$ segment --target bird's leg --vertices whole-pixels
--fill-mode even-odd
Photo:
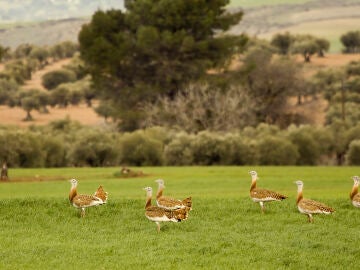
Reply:
[[[264,204],[263,202],[259,202],[261,209],[261,210],[264,215],[265,211]]]
[[[313,222],[313,218],[311,214],[308,214],[308,220],[311,224]]]
[[[85,217],[85,208],[81,208],[81,217]]]
[[[157,231],[160,232],[160,223],[158,222],[156,222],[157,226]]]

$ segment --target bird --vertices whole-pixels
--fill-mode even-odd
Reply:
[[[151,203],[152,197],[152,188],[150,187],[145,187],[144,189],[147,193],[145,209],[145,215],[150,221],[154,221],[156,223],[157,227],[157,231],[160,232],[160,222],[180,222],[187,219],[188,217],[188,213],[190,209],[189,207],[181,208],[182,209],[171,210],[165,209],[157,206],[153,206]]]
[[[81,209],[80,217],[84,217],[85,215],[85,208],[93,206],[97,206],[107,203],[108,193],[104,191],[102,186],[100,186],[94,194],[95,195],[85,195],[77,194],[77,189],[78,181],[75,179],[70,179],[71,187],[69,195],[69,200],[72,205],[77,208]]]
[[[252,181],[250,191],[250,196],[253,201],[259,203],[261,208],[262,213],[265,213],[265,209],[264,204],[266,202],[275,201],[279,201],[283,200],[287,198],[287,196],[280,194],[276,192],[265,189],[260,189],[256,187],[256,182],[258,178],[257,173],[256,171],[251,171],[248,173],[252,176]]]
[[[190,208],[191,211],[192,209],[192,197],[189,197],[183,200],[180,200],[169,197],[166,197],[162,196],[164,188],[165,188],[164,181],[165,180],[159,179],[158,179],[154,181],[158,183],[158,188],[156,196],[156,200],[158,207],[159,207],[170,210],[181,209],[186,207]]]
[[[360,179],[359,176],[353,176],[352,178],[354,182],[354,184],[351,191],[350,196],[352,203],[355,207],[360,207],[360,194],[358,192],[359,183]]]
[[[303,196],[303,182],[299,180],[294,183],[296,184],[298,188],[297,193],[297,201],[296,201],[299,212],[307,215],[308,216],[308,220],[311,224],[313,221],[313,214],[330,214],[336,211],[332,208],[326,205],[316,201],[308,199],[304,199]]]

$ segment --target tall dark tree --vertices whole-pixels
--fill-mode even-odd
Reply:
[[[142,112],[138,110],[143,102],[155,101],[161,95],[174,96],[184,84],[205,74],[207,69],[223,65],[236,50],[245,38],[226,36],[221,33],[240,21],[242,16],[242,12],[232,13],[227,12],[225,7],[230,0],[207,0],[195,1],[173,0],[134,0],[125,2],[128,9],[124,12],[120,10],[98,11],[93,15],[91,22],[83,27],[79,35],[80,49],[81,55],[88,67],[97,89],[101,91],[101,97],[105,100],[109,100],[116,109],[114,117],[121,118],[121,127],[124,131],[139,128],[139,120],[143,118]]]
[[[289,53],[289,50],[291,45],[295,38],[288,32],[287,32],[283,34],[281,33],[274,35],[272,39],[271,40],[271,45],[272,45],[278,49],[280,54],[284,54],[285,55]]]
[[[359,53],[360,51],[360,31],[349,31],[341,36],[340,39],[345,48],[344,51],[346,53]]]

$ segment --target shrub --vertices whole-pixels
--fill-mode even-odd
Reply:
[[[291,142],[280,137],[267,136],[261,139],[258,143],[258,149],[259,165],[292,165],[296,164],[299,154],[295,145],[294,146]]]
[[[66,149],[62,139],[47,136],[42,138],[42,143],[43,147],[42,147],[45,153],[44,160],[44,166],[47,167],[63,167],[69,165],[67,164],[66,155]]]
[[[315,140],[308,128],[298,128],[291,131],[290,130],[289,137],[290,141],[295,145],[296,145],[299,155],[299,156],[298,160],[296,164],[299,165],[315,165],[317,162],[320,156],[320,150],[318,144]]]
[[[347,151],[346,157],[347,163],[350,165],[360,165],[360,140],[355,140],[350,143],[348,153]]]
[[[256,148],[251,141],[237,134],[226,134],[223,140],[223,146],[221,149],[220,156],[221,164],[228,165],[249,165],[256,164]]]
[[[163,164],[163,145],[160,141],[146,136],[143,131],[136,131],[136,132],[124,134],[122,138],[121,137],[119,141],[120,151],[120,160],[121,164],[125,165],[146,166],[154,166]]]
[[[199,165],[212,165],[221,163],[221,155],[223,143],[222,139],[218,135],[211,133],[207,131],[203,131],[198,133],[191,142],[191,147],[193,154],[193,160],[194,164]]]
[[[45,74],[42,78],[42,84],[46,89],[51,90],[63,83],[72,82],[76,81],[76,74],[72,71],[64,69],[60,70],[58,70],[49,72]]]
[[[192,147],[191,143],[194,138],[194,136],[186,134],[187,133],[181,133],[167,145],[166,146],[164,151],[165,161],[166,165],[192,165],[193,163],[193,154]]]
[[[42,167],[44,164],[44,155],[45,153],[42,148],[42,142],[43,140],[41,135],[23,131],[10,131],[6,132],[2,131],[4,132],[0,132],[0,160],[4,160],[7,161],[8,165],[12,167]]]
[[[73,165],[78,166],[91,166],[95,167],[100,166],[112,166],[117,165],[119,154],[115,146],[115,138],[108,134],[105,134],[101,132],[92,132],[90,133],[86,130],[79,134],[78,133],[79,137],[72,147],[73,148],[71,154],[70,159]]]

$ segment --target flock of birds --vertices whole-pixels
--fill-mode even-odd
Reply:
[[[143,188],[146,192],[145,216],[151,221],[156,223],[158,233],[160,230],[160,222],[180,222],[187,219],[192,208],[192,199],[191,197],[181,200],[163,196],[163,192],[165,187],[164,180],[159,179],[154,182],[158,182],[158,188],[156,196],[156,201],[157,205],[152,205],[152,187],[147,187]],[[76,179],[70,179],[71,187],[69,195],[70,203],[75,207],[81,210],[80,214],[83,218],[85,215],[85,209],[88,207],[101,205],[106,203],[108,198],[108,193],[104,191],[103,187],[99,186],[94,195],[83,195],[77,194],[77,185],[78,183]],[[334,212],[334,209],[322,203],[309,199],[303,198],[303,181],[296,181],[297,189],[297,200],[296,202],[299,212],[308,216],[308,221],[313,223],[313,214],[330,214]],[[281,194],[270,190],[257,188],[258,174],[254,171],[250,171],[251,179],[250,196],[253,201],[259,204],[263,213],[265,212],[264,203],[274,201],[281,201],[287,198],[287,196]],[[352,176],[354,183],[350,194],[350,198],[354,207],[360,207],[360,196],[358,190],[360,179],[358,176]]]

